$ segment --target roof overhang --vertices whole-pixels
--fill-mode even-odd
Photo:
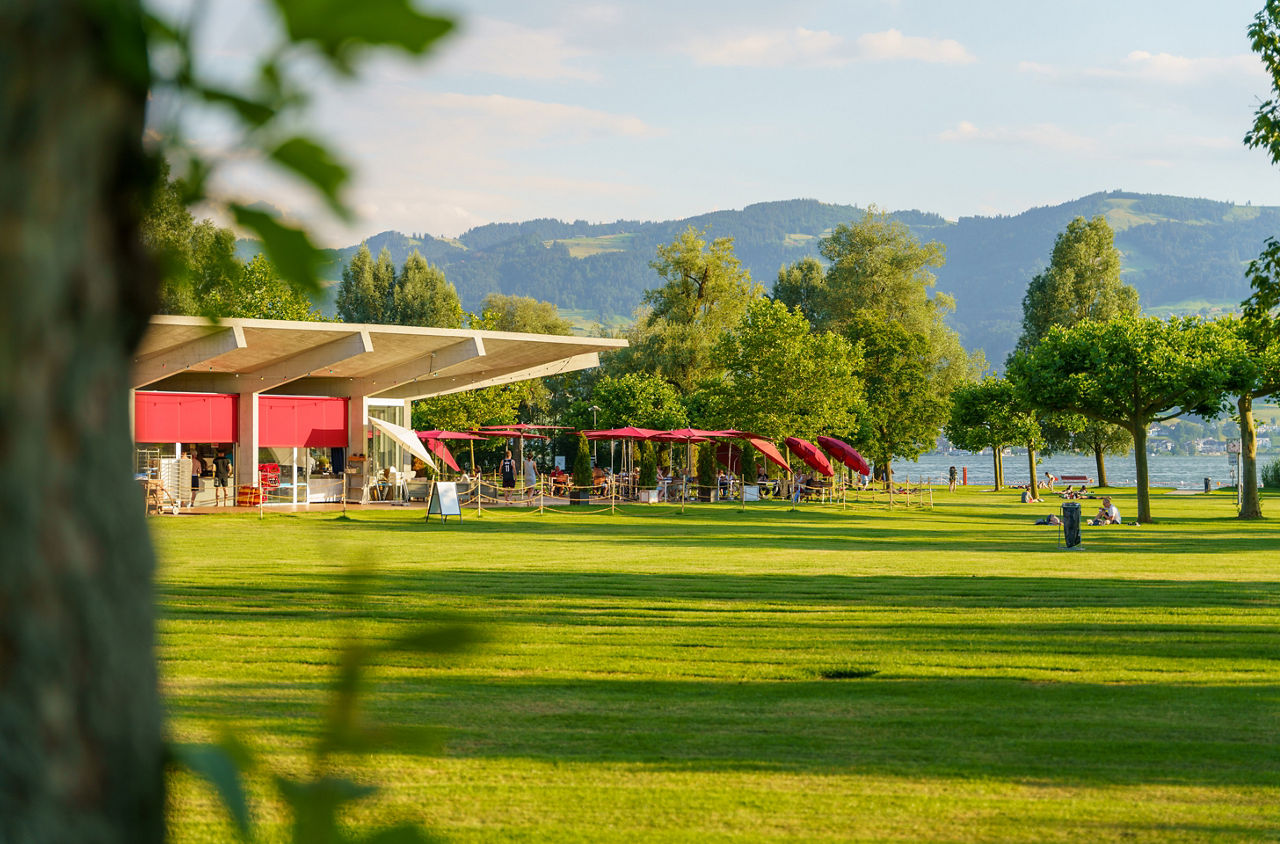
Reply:
[[[242,319],[227,319],[214,323],[199,317],[155,316],[135,354],[131,374],[132,388],[171,391],[363,396],[402,399],[416,399],[581,370],[599,365],[598,353],[626,347],[627,341],[617,339],[385,325]]]

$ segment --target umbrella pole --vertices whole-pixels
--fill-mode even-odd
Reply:
[[[474,455],[474,439],[469,442],[472,476],[472,482],[474,486],[477,509],[477,518],[482,517],[482,506],[481,502],[482,492],[482,485],[480,477],[476,471],[476,465]]]

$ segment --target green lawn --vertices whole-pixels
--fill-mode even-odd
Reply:
[[[352,816],[359,823],[411,819],[456,841],[811,840],[958,841],[1147,841],[1276,839],[1280,813],[1280,497],[1263,499],[1273,521],[1239,525],[1229,495],[1153,497],[1158,525],[1085,529],[1085,551],[1056,551],[1056,529],[1030,524],[1057,504],[1018,505],[1012,493],[938,492],[936,510],[802,508],[710,506],[681,515],[668,507],[630,508],[616,515],[491,513],[444,526],[421,522],[421,510],[364,512],[345,522],[330,514],[156,518],[152,522],[160,554],[161,671],[176,739],[204,739],[233,723],[277,770],[299,772],[349,614],[335,594],[350,562],[376,568],[360,619],[362,635],[382,640],[440,613],[470,618],[489,639],[463,658],[397,656],[377,671],[365,701],[372,719],[384,725],[443,725],[449,733],[443,756],[384,754],[351,763],[350,773],[387,789]],[[176,842],[229,840],[218,807],[203,788],[184,776],[174,782]],[[258,780],[258,812],[269,825],[281,817]],[[1131,516],[1134,495],[1120,492],[1118,505]]]

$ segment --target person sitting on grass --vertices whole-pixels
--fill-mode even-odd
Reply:
[[[1112,502],[1111,497],[1104,497],[1102,500],[1102,505],[1094,519],[1088,523],[1093,526],[1116,524],[1122,524],[1121,517],[1119,510]]]
[[[1023,489],[1021,496],[1021,503],[1025,504],[1034,503],[1041,503],[1042,499],[1038,498],[1034,489],[1029,485]]]

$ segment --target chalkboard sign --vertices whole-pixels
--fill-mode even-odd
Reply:
[[[449,516],[456,516],[461,520],[461,509],[458,497],[456,482],[438,482],[433,485],[429,503],[426,520],[429,521],[431,515],[436,514],[440,516],[442,523]]]

